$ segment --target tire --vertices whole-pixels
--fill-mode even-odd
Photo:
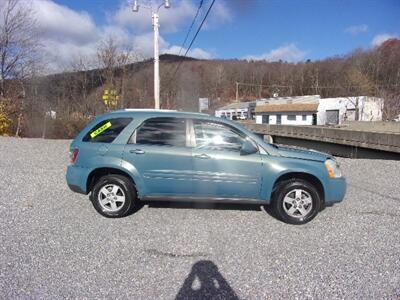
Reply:
[[[117,175],[107,175],[100,178],[95,184],[92,193],[91,200],[94,207],[101,215],[111,218],[118,218],[126,216],[132,212],[137,206],[137,192],[131,180],[125,176]]]
[[[284,181],[278,185],[273,194],[272,204],[274,212],[278,219],[279,219],[286,223],[290,224],[299,225],[304,224],[312,220],[318,213],[321,207],[321,200],[317,189],[311,184],[306,181],[299,179],[290,179],[292,180]]]

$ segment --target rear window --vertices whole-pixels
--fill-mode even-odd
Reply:
[[[83,140],[84,142],[107,143],[112,143],[114,140],[122,131],[132,120],[132,118],[115,118],[111,119],[105,120],[99,123],[95,126],[84,136]]]
[[[136,144],[142,144],[159,145],[170,146],[185,147],[186,143],[186,123],[185,119],[171,118],[154,118],[145,121],[136,132]]]

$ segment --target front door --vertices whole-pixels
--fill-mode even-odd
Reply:
[[[281,125],[281,116],[279,113],[277,116],[277,123],[275,124],[280,125]]]
[[[124,160],[129,161],[137,170],[143,181],[144,187],[143,196],[149,196],[165,195],[172,196],[179,196],[191,194],[191,178],[192,164],[191,149],[187,146],[187,121],[182,118],[164,118],[154,118],[146,120],[135,132],[130,141],[125,148],[124,155]]]
[[[193,160],[193,190],[194,196],[210,198],[241,198],[258,199],[261,185],[261,158],[259,152],[248,155],[241,155],[240,151],[245,137],[235,129],[225,124],[203,120],[193,120],[192,135],[194,137]]]

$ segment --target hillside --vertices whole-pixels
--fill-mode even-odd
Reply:
[[[309,61],[297,63],[235,60],[200,60],[172,55],[164,55],[160,57],[161,101],[162,108],[186,110],[197,110],[198,97],[208,97],[211,101],[211,111],[216,108],[234,100],[236,95],[236,82],[246,83],[248,85],[239,85],[239,99],[244,101],[262,97],[271,97],[275,92],[282,96],[292,96],[312,94],[318,94],[325,97],[368,95],[386,98],[385,117],[389,119],[400,112],[399,94],[400,76],[400,40],[393,39],[385,42],[378,48],[367,50],[356,50],[348,55],[330,58],[318,61]],[[140,62],[110,68],[64,73],[40,77],[28,82],[24,102],[24,124],[22,133],[26,136],[41,136],[44,130],[43,117],[46,111],[56,111],[58,121],[51,121],[51,126],[46,128],[48,134],[56,136],[61,132],[71,137],[91,117],[108,109],[104,104],[102,98],[105,90],[114,89],[119,96],[117,107],[149,108],[153,106],[153,66],[152,59]]]

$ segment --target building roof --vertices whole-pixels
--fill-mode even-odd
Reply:
[[[293,104],[268,104],[256,106],[255,111],[256,113],[267,112],[313,112],[317,111],[318,107],[318,103],[297,103]]]
[[[306,103],[319,103],[320,97],[320,95],[305,95],[303,96],[283,97],[268,98],[260,99],[256,102],[258,107],[258,105],[271,104],[285,104]]]
[[[226,105],[215,110],[217,111],[226,110],[245,109],[251,106],[256,106],[268,104],[284,104],[307,103],[319,103],[320,95],[306,95],[304,96],[282,97],[268,98],[258,99],[254,101],[240,102],[234,102]]]
[[[241,109],[248,108],[250,105],[255,103],[255,101],[252,101],[248,102],[234,102],[222,107],[217,109],[218,110],[222,110],[237,109]]]

